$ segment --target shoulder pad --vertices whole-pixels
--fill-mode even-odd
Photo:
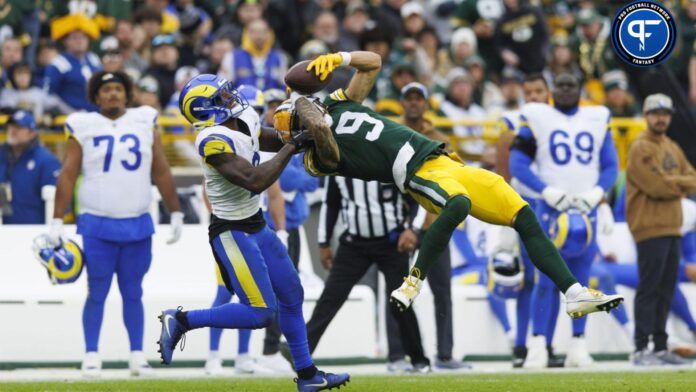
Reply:
[[[67,58],[66,58],[62,55],[58,54],[51,62],[51,65],[55,66],[58,70],[61,73],[65,73],[69,72],[72,68],[72,66]]]

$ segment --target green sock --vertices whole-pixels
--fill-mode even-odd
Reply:
[[[441,255],[448,246],[453,232],[456,228],[468,215],[471,207],[471,202],[467,197],[459,195],[449,199],[438,217],[429,228],[424,236],[415,265],[411,270],[410,275],[414,276],[422,280],[424,280],[433,264],[438,261]]]
[[[551,279],[563,294],[570,286],[577,283],[577,279],[573,276],[557,249],[542,229],[533,211],[529,206],[525,206],[518,214],[514,223],[514,227],[520,236],[533,264]]]

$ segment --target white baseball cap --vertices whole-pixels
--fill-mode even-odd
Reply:
[[[410,1],[402,6],[400,10],[401,18],[404,19],[414,14],[421,16],[423,16],[424,10],[422,6],[418,3],[414,1]]]
[[[645,100],[643,106],[643,112],[647,113],[651,111],[663,109],[673,112],[674,108],[672,99],[668,96],[662,93],[658,93],[647,96]]]

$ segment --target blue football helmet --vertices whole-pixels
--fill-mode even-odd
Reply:
[[[549,230],[549,235],[563,257],[577,257],[587,250],[593,238],[593,228],[588,216],[574,209],[571,209],[560,214],[552,223]]]
[[[524,285],[524,268],[518,257],[510,252],[502,251],[498,251],[490,256],[488,260],[488,289],[490,293],[502,300],[516,298]]]
[[[47,235],[43,234],[34,239],[33,248],[37,260],[46,268],[49,278],[53,284],[65,284],[75,282],[79,277],[83,269],[83,253],[78,244],[71,240],[66,240],[56,247],[50,246],[50,242]]]
[[[249,85],[241,85],[237,90],[241,96],[245,99],[254,110],[260,115],[264,112],[265,104],[264,95],[262,91],[253,86]]]
[[[246,99],[236,90],[231,82],[212,74],[201,74],[192,79],[183,87],[179,97],[179,109],[187,120],[196,127],[202,127],[222,124],[232,118],[238,117],[249,105]]]

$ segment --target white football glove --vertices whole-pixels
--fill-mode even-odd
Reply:
[[[561,212],[566,210],[571,207],[572,198],[562,190],[551,186],[547,186],[541,193],[542,197],[547,204],[553,208]]]
[[[169,244],[173,244],[180,240],[184,223],[184,216],[183,212],[179,211],[171,212],[170,219],[170,234],[169,238],[166,243]]]
[[[63,230],[63,224],[64,224],[63,220],[58,218],[54,218],[49,224],[48,231],[47,235],[50,246],[55,247],[59,246],[62,242],[62,238],[64,237]]]
[[[588,214],[598,205],[604,196],[604,190],[599,186],[595,186],[590,190],[573,196],[573,206],[579,210],[583,213]]]
[[[288,247],[288,243],[289,233],[285,230],[279,230],[275,232],[277,236],[286,248]]]
[[[607,203],[601,203],[597,208],[597,226],[599,231],[605,235],[611,235],[613,231],[615,222],[612,209]]]

